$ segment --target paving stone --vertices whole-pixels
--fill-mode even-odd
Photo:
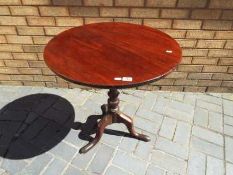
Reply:
[[[206,102],[215,104],[220,105],[222,104],[222,98],[211,95],[205,94],[199,94],[198,93],[197,98],[203,100],[201,101],[206,101]]]
[[[229,137],[225,137],[225,152],[226,160],[232,163],[233,163],[233,148],[232,150],[233,146],[233,139]]]
[[[194,114],[194,124],[204,127],[207,127],[208,125],[208,110],[206,109],[201,108],[197,107],[196,107]]]
[[[223,96],[221,94],[223,93],[216,93],[208,92],[205,94],[213,96],[220,98]]]
[[[157,100],[153,108],[151,109],[154,111],[160,114],[164,114],[166,109],[166,107],[169,101],[169,99],[159,96],[158,98],[157,96]]]
[[[150,153],[152,152],[153,146],[153,145],[147,142],[141,141],[139,141],[134,152],[134,155],[144,160],[148,160],[149,158]],[[151,138],[153,137],[149,135],[151,139],[152,144],[154,139],[155,138]]]
[[[11,160],[0,158],[0,175],[2,170],[7,172],[3,175],[10,174],[41,174],[61,174],[69,175],[76,174],[87,175],[108,174],[112,175],[117,174],[142,174],[185,175],[187,170],[187,174],[194,175],[210,174],[222,174],[225,170],[222,159],[224,159],[223,151],[225,151],[226,169],[226,175],[233,175],[233,129],[233,98],[232,94],[227,94],[211,93],[207,94],[199,93],[194,93],[139,91],[133,89],[131,90],[124,90],[120,97],[121,101],[120,104],[124,112],[131,116],[135,114],[134,119],[137,132],[148,134],[153,140],[149,142],[138,141],[137,139],[114,135],[115,131],[110,131],[110,134],[104,134],[100,142],[91,150],[85,154],[78,154],[79,148],[88,142],[78,138],[79,130],[71,130],[64,140],[47,153],[40,155],[46,157],[43,158],[38,156],[27,160]],[[45,93],[56,94],[63,97],[73,104],[75,111],[75,121],[85,123],[89,116],[102,113],[100,106],[107,101],[107,90],[91,91],[76,89],[48,88],[40,87],[26,87],[0,86],[0,108],[12,101],[23,96],[38,93]],[[108,129],[129,132],[123,124],[114,124],[107,127]],[[175,122],[176,129],[169,125],[165,126],[165,122],[170,119]],[[106,149],[102,148],[103,143],[109,149],[112,154],[106,154]],[[225,150],[223,146],[223,133],[229,136],[225,136]],[[113,150],[117,147],[120,149],[114,155]],[[192,137],[190,135],[191,129],[193,121]],[[156,138],[159,130],[161,137]],[[189,156],[187,156],[188,149],[190,152]],[[103,156],[98,156],[100,151]],[[207,169],[204,168],[207,163]],[[102,160],[104,154],[104,162]]]
[[[52,156],[48,154],[43,154],[41,155],[40,155],[33,160],[30,164],[17,173],[17,174],[21,175],[30,174],[40,174],[40,173],[52,159]]]
[[[142,99],[134,96],[132,95],[127,95],[122,93],[119,95],[119,99],[122,99],[120,100],[127,102],[125,103],[130,103],[135,105],[139,105],[138,106],[142,103]]]
[[[179,92],[173,92],[172,91],[171,96],[170,98],[177,101],[181,101],[182,102],[184,98],[184,94]]]
[[[90,99],[85,100],[87,101],[82,105],[82,108],[84,108],[91,112],[92,114],[93,115],[98,114],[102,114],[101,107],[101,106]]]
[[[121,94],[132,95],[135,93],[136,89],[134,88],[127,88],[129,89],[125,89],[119,90]]]
[[[80,132],[80,131],[75,130],[71,129],[67,136],[64,138],[64,141],[68,143],[69,144],[73,144],[71,145],[77,148],[77,149],[81,147],[85,142],[85,141],[79,138],[78,135]]]
[[[89,116],[95,115],[92,111],[86,110],[88,109],[77,107],[79,108],[75,107],[75,121],[78,122],[85,123]]]
[[[62,159],[66,161],[70,161],[78,150],[75,148],[71,146],[66,143],[62,142],[59,143],[59,144],[49,151],[49,152]]]
[[[183,102],[191,105],[194,106],[196,102],[196,95],[188,93],[185,93],[184,97]]]
[[[65,89],[59,88],[54,89],[56,88],[38,88],[34,87],[31,89],[31,93],[41,93],[52,94],[60,96],[62,96],[62,97],[66,95],[67,93],[67,91]]]
[[[224,164],[223,160],[221,160],[208,156],[207,157],[207,166],[206,175],[224,175],[225,170],[224,169]]]
[[[144,97],[143,100],[142,105],[141,103],[140,108],[145,109],[151,110],[156,102],[157,96],[158,95],[150,92],[146,92]]]
[[[120,123],[115,123],[113,124],[112,124],[108,126],[107,125],[107,129],[115,130],[116,131],[120,131],[128,133],[129,132],[127,128],[124,124]]]
[[[141,160],[133,157],[126,153],[121,151],[117,151],[116,155],[115,155],[113,160],[112,163],[123,168],[124,169],[126,169],[131,172],[135,174],[136,175],[140,175],[145,174],[147,165],[146,161]]]
[[[65,167],[67,166],[67,162],[60,159],[55,158],[49,165],[42,174],[42,175],[46,175],[57,174],[57,175],[62,172]]]
[[[8,102],[12,101],[17,98],[19,98],[25,95],[20,96],[20,93],[12,91],[8,91],[2,90],[0,94],[1,96],[1,102]]]
[[[233,101],[233,94],[229,93],[221,93],[223,99],[226,99],[230,101]]]
[[[63,98],[64,97],[65,98],[73,104],[76,104],[80,106],[84,104],[85,103],[87,99],[92,93],[88,91],[81,91],[75,95],[75,93],[71,91],[67,92],[69,93],[64,94]]]
[[[233,126],[233,117],[225,115],[224,116],[224,124],[225,124]]]
[[[201,152],[218,158],[223,159],[223,147],[207,142],[196,137],[193,137],[192,135],[191,142],[191,148],[195,148],[194,149]]]
[[[228,125],[224,125],[224,134],[226,135],[233,136],[233,126]]]
[[[26,87],[20,86],[18,86],[17,89],[17,93],[23,95],[23,96],[30,95],[31,94],[31,90],[34,88],[30,86],[24,86]]]
[[[233,116],[233,110],[232,105],[233,107],[233,101],[225,100],[223,100],[223,108],[224,114],[231,116]]]
[[[209,112],[209,128],[219,132],[222,133],[223,133],[223,123],[222,114],[214,112]]]
[[[121,169],[114,166],[109,166],[107,170],[106,171],[105,175],[129,175],[129,173]]]
[[[77,168],[73,167],[74,166],[69,166],[67,170],[65,171],[64,175],[87,175],[87,173],[83,172]]]
[[[214,143],[218,145],[223,146],[223,137],[222,135],[211,131],[197,126],[193,126],[192,130],[192,134],[195,136],[208,141]]]
[[[94,172],[98,174],[102,174],[105,168],[108,164],[113,154],[114,150],[114,149],[106,145],[102,144],[100,148],[97,152],[94,158],[88,168],[91,172]]]
[[[175,131],[177,121],[174,119],[166,117],[164,117],[163,124],[162,122],[161,128],[159,132],[159,135],[165,137],[169,139],[172,139]]]
[[[0,175],[11,175],[7,172],[4,173]]]
[[[184,147],[178,144],[164,138],[160,137],[159,137],[156,142],[156,143],[155,147],[160,150],[170,154],[178,157],[185,160],[188,158],[188,151],[187,147]]]
[[[190,143],[189,142],[191,131],[191,125],[187,123],[183,122],[179,122],[181,121],[177,122],[177,126],[174,137],[173,141],[179,144],[186,146]]]
[[[28,164],[29,164],[35,159],[37,158],[35,157],[31,157],[33,158],[28,158],[23,160]]]
[[[89,165],[91,161],[94,157],[96,153],[100,147],[101,144],[97,144],[96,146],[86,153],[84,154],[77,154],[72,161],[71,164],[75,166],[76,167],[77,167],[82,170],[86,170],[88,165]]]
[[[137,112],[136,115],[146,119],[149,120],[153,121],[159,124],[161,124],[162,120],[163,120],[163,116],[162,115],[155,112],[149,111],[151,110],[145,109],[140,107]]]
[[[175,110],[181,111],[187,113],[193,113],[194,111],[194,107],[191,105],[180,102],[173,100],[169,102],[171,103],[168,104],[168,108],[177,109]]]
[[[7,172],[4,172],[0,175],[11,175]]]
[[[107,96],[107,94],[109,90],[107,89],[99,89],[97,90],[99,94],[100,93]]]
[[[0,110],[9,103],[7,102],[9,101],[4,102],[0,101]]]
[[[199,98],[197,101],[197,106],[203,108],[210,110],[210,111],[222,113],[222,106],[220,105],[215,104],[200,100]]]
[[[3,169],[1,167],[0,170],[0,175],[2,175],[7,172]]]
[[[172,172],[166,172],[166,175],[180,175],[180,174]]]
[[[118,133],[114,131],[113,130],[113,134],[111,134],[104,133],[100,141],[103,143],[106,143],[107,144],[115,147],[118,146],[122,138],[122,136],[120,135],[118,135]],[[116,134],[115,136],[114,134],[115,132]]]
[[[155,91],[155,93],[162,97],[169,98],[170,98],[172,93],[167,91]]]
[[[107,93],[105,94],[103,94],[98,92],[96,93],[95,93],[91,96],[90,97],[91,100],[100,105],[105,104],[107,103],[107,99],[108,99]]]
[[[146,174],[147,175],[164,175],[165,174],[165,170],[162,169],[152,164],[151,163],[148,167]]]
[[[119,110],[122,111],[123,111],[124,107],[127,105],[129,105],[127,102],[123,101],[120,100],[119,106]],[[138,105],[130,104],[131,105],[137,106]]]
[[[136,90],[134,91],[133,91],[132,95],[138,97],[143,98],[147,92],[142,90]]]
[[[154,164],[160,167],[169,171],[171,171],[175,173],[182,174],[186,174],[187,162],[181,159],[179,159],[164,152],[157,150],[155,150],[152,154],[152,159],[151,159],[153,163]]]
[[[15,100],[15,98],[18,98],[16,97],[15,97],[15,93],[9,93],[11,94],[7,93],[3,93],[5,94],[1,94],[1,103],[6,103],[7,102],[8,103]],[[22,97],[28,95],[28,93],[25,95],[19,96]]]
[[[120,144],[119,145],[119,149],[129,152],[133,152],[135,150],[136,146],[137,145],[139,141],[136,139],[135,138],[123,137],[123,138]]]
[[[131,104],[126,104],[122,110],[122,112],[131,117],[133,117],[135,114],[138,108],[139,107]]]
[[[25,161],[21,160],[22,161],[8,159],[4,159],[1,165],[1,169],[2,168],[11,174],[15,174],[21,170],[26,166],[27,166],[27,163]]]
[[[191,151],[189,156],[188,165],[188,170],[187,174],[190,175],[205,175],[206,168],[205,164],[206,166],[206,155],[202,153],[194,151]]]
[[[226,175],[232,175],[233,173],[233,164],[227,163],[226,164]]]
[[[2,86],[1,84],[0,89],[0,94],[3,94],[7,92],[13,92],[17,91],[18,88],[22,88],[22,86],[12,86],[6,85]],[[26,89],[26,86],[25,87]]]
[[[134,126],[146,131],[154,134],[158,132],[160,126],[159,123],[153,122],[150,121],[140,117],[135,117],[134,122]]]
[[[183,121],[191,123],[193,122],[193,117],[194,111],[190,111],[189,113],[182,111],[180,111],[180,110],[169,107],[167,107],[165,113],[167,115],[171,117],[172,118]]]

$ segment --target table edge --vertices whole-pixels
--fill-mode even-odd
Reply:
[[[68,81],[69,82],[79,85],[89,87],[101,89],[124,89],[137,87],[145,85],[156,81],[161,79],[169,74],[174,70],[176,69],[179,64],[179,63],[167,72],[166,73],[162,75],[149,80],[147,80],[143,82],[131,84],[121,85],[117,85],[113,86],[109,85],[91,84],[85,83],[75,80],[70,79],[54,71],[50,68],[46,62],[45,62],[46,64],[52,72],[53,72],[58,76],[63,79]]]

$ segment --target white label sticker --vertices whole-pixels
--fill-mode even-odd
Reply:
[[[122,77],[122,81],[132,81],[132,77]]]
[[[114,80],[122,81],[121,80],[123,79],[120,77],[115,77]]]
[[[128,81],[130,82],[134,79],[132,77],[115,77],[114,80],[119,81]]]
[[[172,50],[166,50],[166,53],[172,53]]]

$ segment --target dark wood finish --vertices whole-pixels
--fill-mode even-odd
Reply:
[[[110,89],[108,93],[109,98],[108,100],[108,104],[104,105],[102,105],[102,109],[103,113],[102,118],[99,122],[97,126],[97,130],[95,138],[90,142],[88,144],[81,148],[79,152],[81,153],[85,153],[95,146],[99,141],[102,136],[104,131],[107,126],[113,123],[121,123],[125,124],[128,129],[131,136],[140,140],[147,141],[147,142],[151,140],[150,139],[148,136],[141,134],[137,133],[134,128],[132,118],[124,114],[119,111],[119,98],[118,100],[119,91],[116,89]]]
[[[98,124],[95,139],[80,149],[80,153],[85,153],[96,145],[100,139],[106,127],[113,123],[122,123],[126,125],[132,137],[145,141],[151,140],[148,136],[138,133],[134,130],[133,121],[130,117],[124,114],[119,111],[119,93],[117,88],[135,87],[161,78],[169,73],[178,65],[181,60],[181,50],[176,41],[166,34],[160,31],[145,26],[123,23],[96,23],[70,29],[58,35],[51,40],[46,47],[44,53],[45,62],[51,70],[63,78],[75,83],[102,88],[109,88],[108,97],[109,95],[108,103],[101,106],[103,113],[102,117]]]
[[[158,30],[153,29],[149,27],[139,25],[123,23],[101,23],[91,24],[73,28],[61,33],[52,39],[47,45],[44,52],[44,59],[50,69],[64,78],[75,83],[102,88],[122,88],[138,86],[160,78],[172,71],[179,63],[181,59],[181,50],[176,41],[166,34]],[[115,78],[121,78],[124,77],[132,77],[132,81],[127,81],[115,80]]]

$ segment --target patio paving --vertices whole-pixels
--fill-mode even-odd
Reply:
[[[205,175],[233,175],[233,94],[204,93],[193,93],[129,90],[121,90],[120,101],[121,110],[127,114],[134,117],[135,127],[140,132],[148,135],[153,139],[149,142],[138,141],[123,134],[127,131],[123,124],[114,124],[110,126],[97,146],[86,154],[79,154],[79,149],[88,142],[87,131],[89,126],[94,126],[96,119],[94,115],[101,114],[100,105],[107,101],[106,90],[99,90],[61,89],[38,87],[0,86],[0,132],[0,175],[66,175],[103,175],[174,175]],[[118,132],[113,130],[123,131]]]

